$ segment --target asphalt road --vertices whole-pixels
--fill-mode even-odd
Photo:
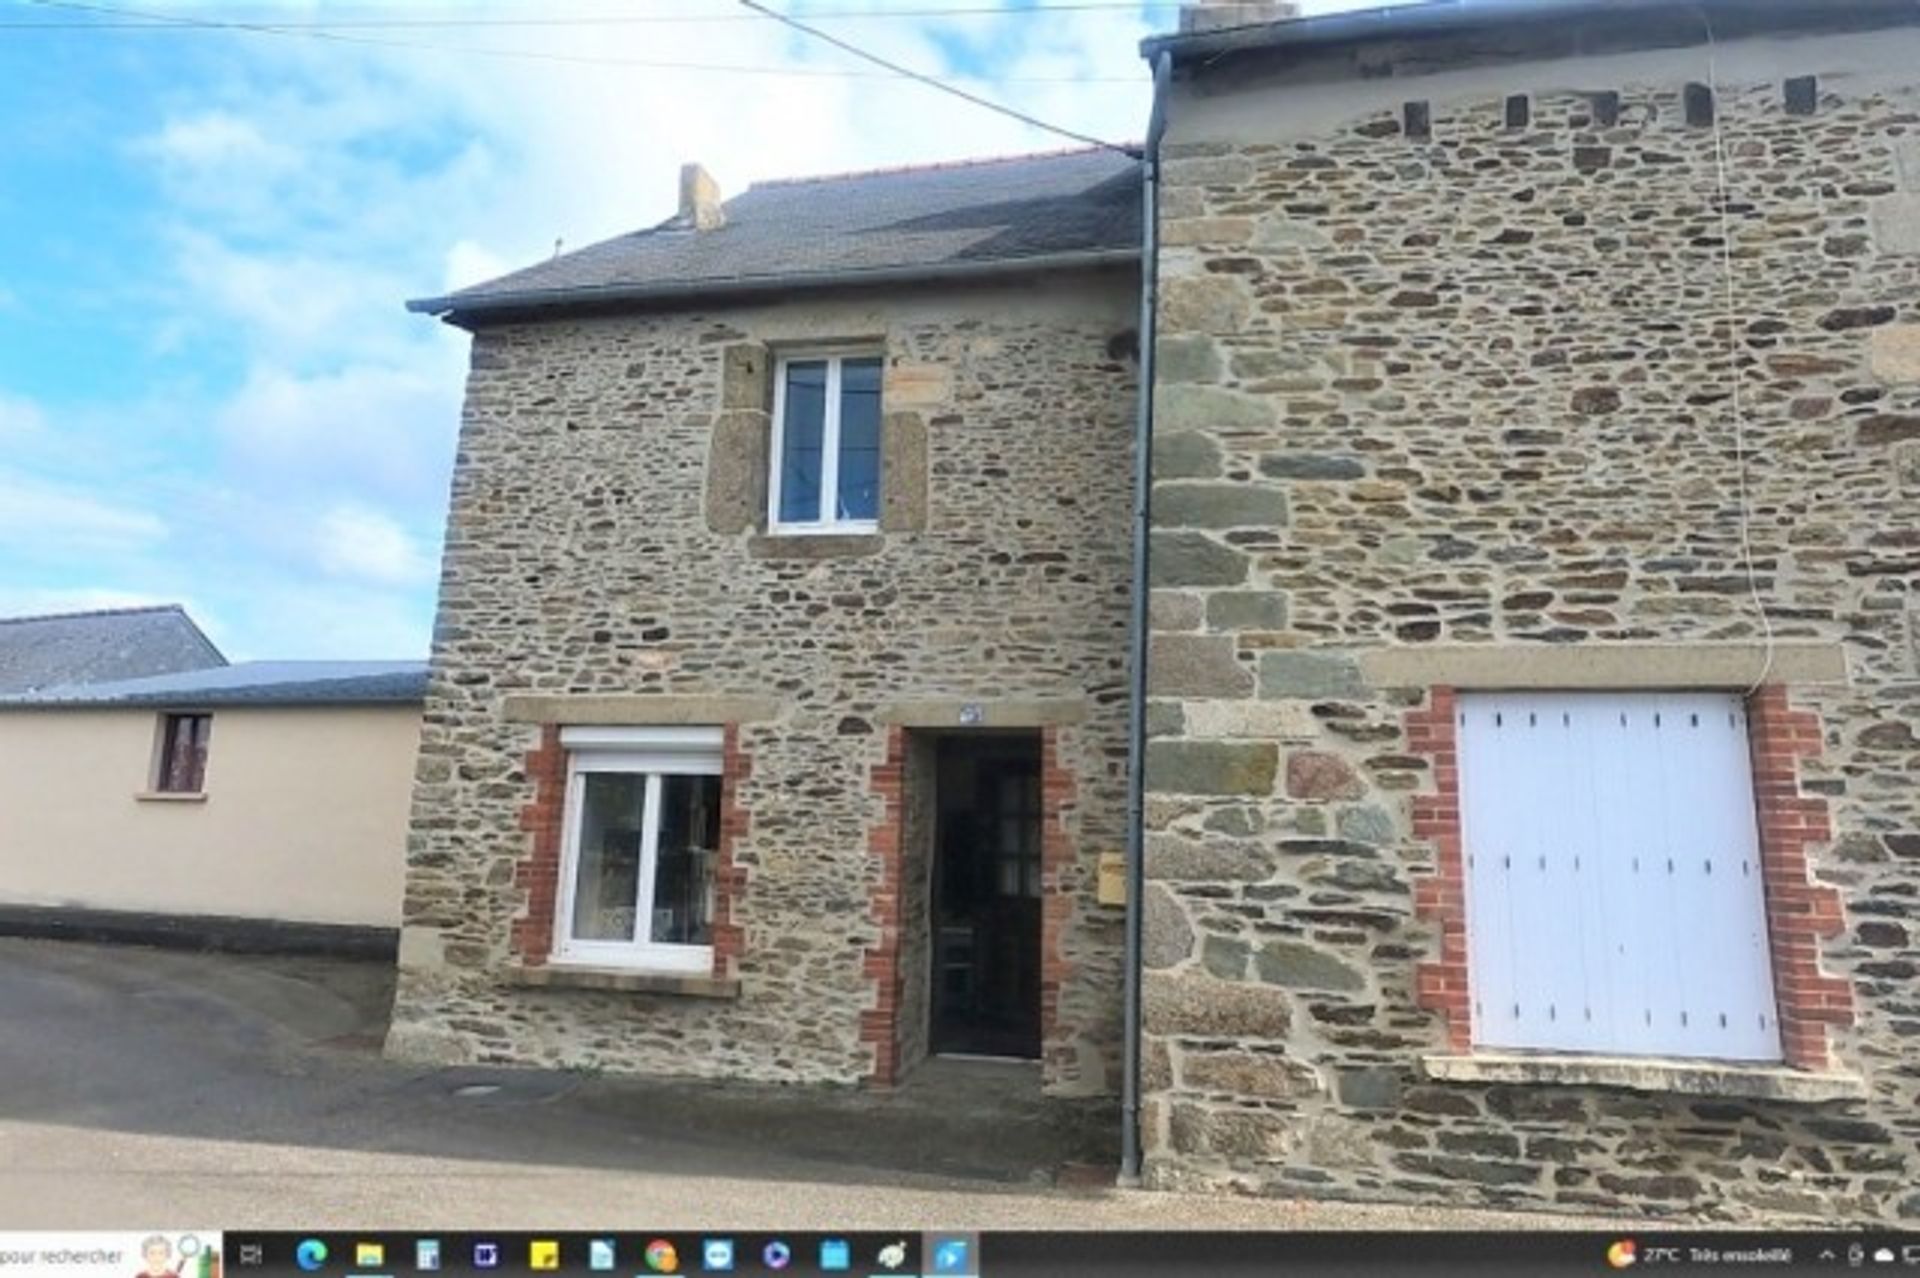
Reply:
[[[1052,1106],[1036,1100],[1030,1080],[998,1067],[956,1068],[900,1095],[644,1082],[555,1071],[427,1070],[379,1059],[390,978],[379,964],[198,954],[65,942],[0,939],[0,1226],[5,1228],[586,1229],[642,1220],[685,1229],[1041,1228],[1524,1229],[1601,1227],[1594,1219],[1072,1188],[1058,1163],[1110,1161],[1113,1114],[1104,1106]]]

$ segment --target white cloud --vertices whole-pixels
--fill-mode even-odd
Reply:
[[[433,579],[437,567],[400,523],[387,515],[363,506],[347,504],[334,507],[323,516],[316,531],[315,554],[322,568],[331,574],[385,585],[406,586]]]
[[[268,140],[252,122],[227,112],[217,110],[170,120],[146,145],[165,162],[178,167],[187,176],[217,175],[220,170],[244,166],[257,174],[264,168],[284,171],[298,160],[291,148]]]
[[[0,618],[150,606],[182,602],[143,591],[119,589],[112,587],[24,587],[0,586]]]
[[[516,268],[514,264],[469,240],[461,240],[448,248],[443,279],[445,289],[452,291],[501,276]]]
[[[331,373],[304,375],[271,365],[256,366],[219,412],[217,427],[235,462],[252,477],[306,498],[330,485],[437,506],[443,500],[461,394],[461,378],[430,348],[408,366],[351,365]]]
[[[45,434],[47,425],[44,411],[33,400],[0,391],[0,441],[16,445]]]
[[[425,659],[434,608],[430,594],[375,588],[333,579],[299,580],[283,578],[249,580],[242,601],[247,612],[245,629],[231,638],[214,636],[224,652],[233,660],[322,657],[349,659]]]
[[[9,555],[34,558],[78,550],[105,554],[146,548],[167,536],[167,525],[157,517],[138,508],[113,504],[72,486],[0,470],[0,546]]]
[[[405,282],[366,259],[309,252],[296,237],[288,247],[272,251],[238,246],[202,229],[182,227],[173,232],[174,266],[193,308],[187,331],[194,341],[232,345],[305,367],[322,366],[339,358],[405,354],[408,346],[402,302]]]

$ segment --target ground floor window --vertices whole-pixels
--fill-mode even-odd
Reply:
[[[554,950],[557,959],[680,972],[705,972],[711,968],[716,876],[720,845],[724,731],[719,728],[592,728],[564,729],[560,741],[568,756],[568,786]]]
[[[1746,705],[1731,694],[1463,693],[1458,700],[1460,815],[1473,1043],[1485,1048],[1762,1061],[1782,1059]]]

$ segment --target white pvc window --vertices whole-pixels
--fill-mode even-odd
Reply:
[[[556,960],[669,972],[710,971],[722,790],[722,733],[718,728],[582,728],[562,730],[562,744],[570,757],[555,949]]]
[[[780,359],[777,370],[772,445],[769,526],[781,532],[864,532],[878,529],[880,490],[880,430],[882,359],[879,355],[793,354]]]
[[[1740,697],[1714,694],[1464,694],[1459,701],[1459,756],[1473,1041],[1484,1048],[1753,1061],[1781,1060],[1746,717]]]

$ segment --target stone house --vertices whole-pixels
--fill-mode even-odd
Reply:
[[[1145,1145],[1155,1185],[1816,1221],[1920,1218],[1920,932],[1920,557],[1920,39],[1912,6],[1874,3],[1545,3],[1442,6],[1172,36],[1146,49],[1169,64],[1162,149],[1145,911]]]
[[[1135,162],[1123,154],[1082,152],[758,185],[723,205],[705,173],[690,167],[676,219],[423,306],[474,332],[419,767],[391,1051],[401,1055],[845,1084],[898,1080],[931,1050],[1036,1058],[1055,1093],[1112,1092],[1120,1066],[1122,909],[1097,900],[1098,865],[1124,848],[1130,481],[1140,204]]]
[[[1919,1219],[1920,1008],[1912,914],[1920,886],[1920,100],[1906,0],[1531,0],[1189,28],[1146,45],[1158,89],[1143,162],[1100,150],[756,186],[727,204],[694,169],[672,221],[418,307],[474,332],[409,850],[392,1052],[415,1059],[563,1064],[800,1082],[893,1084],[935,1051],[1038,1058],[1050,1092],[1123,1095],[1150,1185],[1770,1219]],[[1151,537],[1131,538],[1136,395],[1151,391]],[[1150,654],[1131,733],[1133,640]],[[1129,893],[1101,873],[1129,845]]]

